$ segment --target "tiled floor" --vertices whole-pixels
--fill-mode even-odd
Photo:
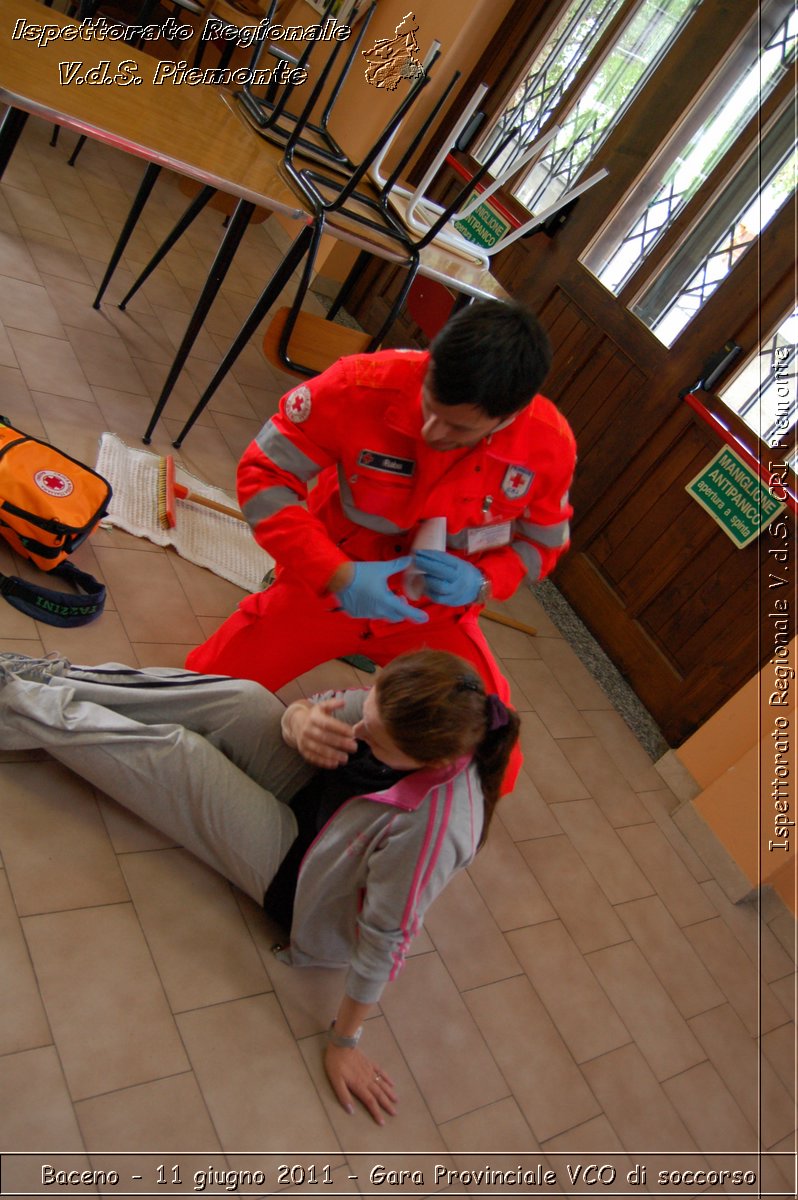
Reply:
[[[320,1067],[321,1034],[334,1010],[342,981],[337,973],[291,971],[272,959],[270,929],[256,909],[219,878],[42,755],[10,756],[0,767],[0,933],[3,973],[0,1019],[0,1147],[41,1153],[63,1168],[62,1152],[78,1152],[73,1164],[138,1169],[121,1152],[157,1151],[138,1172],[150,1179],[159,1161],[191,1180],[194,1169],[227,1168],[232,1152],[324,1153],[333,1182],[319,1191],[368,1189],[360,1151],[396,1166],[515,1164],[519,1161],[557,1173],[540,1191],[590,1195],[597,1188],[569,1182],[568,1167],[612,1161],[620,1172],[615,1188],[658,1193],[657,1170],[736,1165],[731,1153],[771,1148],[788,1156],[754,1165],[765,1193],[792,1194],[794,1179],[794,928],[783,912],[734,906],[668,816],[676,801],[629,730],[528,592],[505,605],[508,612],[539,627],[536,639],[492,623],[485,630],[510,677],[522,716],[526,769],[517,792],[503,802],[488,847],[435,905],[407,966],[366,1028],[365,1046],[398,1081],[401,1113],[380,1130],[361,1113],[349,1118],[334,1102]],[[134,160],[89,143],[73,171],[65,165],[73,136],[50,150],[47,128],[31,120],[5,178],[0,203],[0,348],[3,412],[22,427],[93,463],[99,432],[111,429],[136,446],[219,234],[219,216],[207,212],[123,315],[109,303],[94,312],[92,294],[142,166]],[[212,630],[238,600],[235,587],[144,541],[102,530],[76,559],[109,582],[110,607],[98,624],[66,634],[0,607],[0,648],[37,655],[58,648],[77,661],[180,665],[188,648]],[[185,444],[182,460],[210,482],[230,489],[237,457],[285,388],[254,346],[246,353]],[[267,223],[250,231],[154,442],[165,451],[277,254]],[[115,300],[185,202],[173,179],[160,181],[108,298]],[[339,663],[302,677],[286,694],[355,675]],[[5,1161],[4,1192],[38,1190],[20,1160]],[[649,1165],[646,1184],[625,1182],[636,1162]],[[419,1196],[441,1188],[428,1177],[408,1190]],[[0,570],[25,573],[0,547]],[[103,1194],[145,1187],[128,1181]]]

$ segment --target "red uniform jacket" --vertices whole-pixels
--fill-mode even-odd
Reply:
[[[345,358],[283,397],[279,412],[267,423],[243,455],[238,472],[238,499],[258,541],[282,568],[290,569],[321,594],[335,571],[343,562],[386,560],[407,553],[420,522],[430,517],[447,517],[448,550],[475,563],[491,581],[493,593],[500,600],[512,594],[526,574],[532,582],[546,576],[569,543],[569,489],[575,461],[575,442],[567,422],[550,401],[539,395],[507,426],[470,448],[442,451],[429,447],[422,438],[421,388],[430,358],[426,352],[392,350]]]

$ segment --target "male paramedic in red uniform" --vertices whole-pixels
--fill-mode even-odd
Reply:
[[[382,665],[404,651],[427,646],[451,651],[473,662],[490,689],[509,701],[509,689],[478,626],[477,617],[489,596],[503,601],[523,582],[542,580],[568,546],[570,507],[568,495],[575,459],[575,441],[565,418],[538,390],[551,362],[548,338],[532,314],[519,305],[481,300],[460,311],[439,333],[428,352],[391,350],[343,358],[318,376],[292,389],[243,455],[238,472],[238,500],[259,544],[276,560],[276,580],[268,590],[247,597],[218,631],[186,658],[189,669],[256,680],[272,691],[323,661],[360,652]],[[421,521],[434,517],[447,518],[447,550],[417,552],[414,563],[424,573],[424,596],[413,604],[402,594],[402,574],[411,561],[409,551]]]

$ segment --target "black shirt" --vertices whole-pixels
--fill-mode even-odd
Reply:
[[[265,912],[280,924],[286,932],[290,931],[293,915],[294,898],[300,865],[312,842],[323,827],[345,801],[355,796],[387,790],[411,772],[390,767],[377,760],[366,743],[358,741],[356,750],[345,764],[331,769],[319,769],[313,779],[296,793],[290,803],[298,823],[298,834],[265,894],[263,904]]]

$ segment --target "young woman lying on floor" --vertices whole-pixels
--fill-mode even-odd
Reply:
[[[284,705],[257,683],[175,669],[73,666],[64,660],[0,655],[0,749],[42,749],[199,857],[247,893],[290,933],[290,944],[276,950],[281,960],[296,966],[348,967],[344,996],[328,1033],[324,1067],[339,1101],[349,1112],[357,1096],[378,1123],[397,1110],[393,1082],[356,1047],[363,1021],[388,981],[396,976],[428,906],[456,871],[468,865],[484,841],[510,752],[517,739],[519,720],[495,695],[486,695],[482,681],[468,663],[446,652],[426,650],[400,656],[382,671],[373,690],[352,690]]]

